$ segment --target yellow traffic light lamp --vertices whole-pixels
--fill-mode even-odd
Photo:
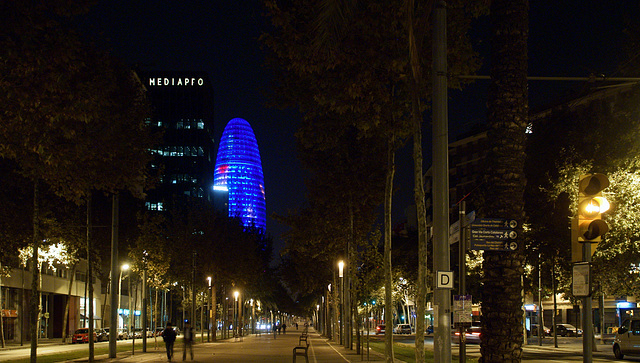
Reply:
[[[597,173],[595,174],[584,175],[580,177],[579,186],[578,223],[578,242],[599,242],[602,235],[608,232],[609,228],[606,222],[602,220],[601,214],[609,210],[610,205],[606,198],[602,195],[602,191],[609,186],[609,181],[606,175]]]
[[[578,208],[576,217],[572,219],[571,229],[572,231],[572,262],[583,261],[583,252],[582,243],[591,243],[591,254],[593,254],[602,235],[609,231],[609,227],[606,222],[602,219],[602,213],[606,212],[610,208],[610,204],[606,198],[602,195],[602,191],[609,186],[609,181],[606,175],[598,173],[580,176],[579,186]]]

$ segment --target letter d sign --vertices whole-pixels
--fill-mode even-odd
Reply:
[[[453,289],[453,272],[451,271],[437,271],[436,277],[437,279],[436,284],[436,288],[449,289]]]

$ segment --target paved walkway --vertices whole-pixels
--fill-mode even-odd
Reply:
[[[302,330],[298,331],[293,330],[285,334],[276,335],[275,340],[273,334],[252,335],[239,339],[230,339],[222,341],[206,343],[198,343],[194,345],[194,362],[252,362],[277,363],[293,361],[293,348],[298,346],[299,338]],[[361,355],[356,355],[355,350],[350,351],[323,338],[311,328],[309,332],[309,340],[308,357],[310,363],[363,362]],[[138,352],[134,355],[127,353],[119,353],[118,358],[110,359],[105,355],[95,357],[97,362],[158,362],[167,361],[166,353],[163,345],[162,349],[155,350],[147,348],[147,353]],[[182,361],[183,349],[180,340],[176,343],[173,361]],[[384,361],[380,354],[370,351],[370,362],[379,363]],[[297,356],[295,362],[305,362],[305,356]],[[87,358],[70,361],[73,362],[86,362]],[[367,361],[366,353],[363,358]],[[190,361],[189,355],[186,361]]]
[[[252,362],[277,363],[293,361],[293,348],[297,346],[302,329],[276,335],[270,334],[252,335],[239,339],[228,339],[216,342],[202,343],[196,342],[193,347],[194,357],[193,362]],[[308,357],[310,363],[360,362],[367,361],[366,351],[363,357],[356,355],[355,350],[348,350],[341,346],[329,341],[310,327],[309,332],[309,339]],[[116,358],[109,358],[109,354],[95,354],[95,362],[166,362],[167,358],[163,341],[156,349],[152,339],[151,344],[147,343],[147,352],[143,353],[138,349],[133,355],[129,352],[119,352]],[[44,355],[67,349],[87,349],[87,344],[77,345],[49,344],[44,343],[38,347],[38,355]],[[20,347],[15,346],[4,350],[0,350],[0,360],[16,359],[21,356],[28,357],[29,351],[29,346]],[[183,348],[181,339],[177,339],[174,351],[173,362],[182,361]],[[369,356],[370,362],[379,363],[384,361],[382,355],[370,350]],[[68,362],[88,362],[87,357],[80,359],[76,359]],[[305,362],[305,356],[296,356],[296,362]],[[191,357],[187,355],[187,361],[191,361]]]

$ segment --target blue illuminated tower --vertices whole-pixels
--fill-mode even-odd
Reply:
[[[229,121],[224,130],[219,145],[214,174],[214,192],[228,192],[228,211],[230,217],[239,217],[245,226],[254,226],[264,231],[266,227],[266,202],[263,173],[257,141],[250,125],[245,119],[236,118]]]

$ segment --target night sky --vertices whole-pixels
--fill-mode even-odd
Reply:
[[[285,213],[300,206],[304,199],[303,172],[295,154],[294,136],[299,117],[292,111],[283,111],[267,107],[265,94],[271,77],[263,65],[264,56],[257,39],[264,28],[260,0],[226,1],[110,0],[99,2],[83,26],[91,36],[100,39],[99,43],[130,64],[137,64],[150,69],[180,71],[207,71],[212,81],[215,94],[215,140],[217,144],[227,122],[236,116],[246,119],[254,130],[261,153],[267,197],[267,215]],[[613,76],[619,62],[625,58],[621,50],[624,39],[622,32],[628,19],[640,19],[640,7],[637,1],[623,0],[617,1],[531,0],[530,25],[530,53],[529,76],[587,76],[591,73]],[[474,124],[485,120],[487,81],[478,81],[463,92],[450,91],[450,141]],[[409,152],[399,152],[396,184],[401,189],[395,200],[394,219],[403,220],[403,210],[412,199],[412,162]],[[538,109],[579,86],[576,82],[532,82],[530,86],[530,108]],[[489,54],[489,19],[476,21],[474,38],[483,54]],[[282,242],[279,236],[285,228],[268,217],[267,230],[274,238],[278,249]],[[425,130],[425,164],[429,165],[430,133]],[[486,65],[480,74],[489,74]]]

